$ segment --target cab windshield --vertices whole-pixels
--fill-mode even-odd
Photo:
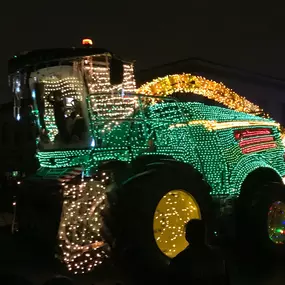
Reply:
[[[88,127],[89,123],[86,105],[86,95],[84,92],[84,87],[82,75],[78,71],[74,71],[71,66],[62,66],[42,69],[36,72],[36,74],[31,74],[30,87],[32,91],[32,97],[34,100],[34,108],[33,112],[36,117],[40,132],[39,136],[40,140],[39,144],[41,148],[46,149],[69,148],[84,148],[90,146],[91,136]],[[36,83],[34,80],[36,77]]]

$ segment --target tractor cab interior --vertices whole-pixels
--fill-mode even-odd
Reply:
[[[104,136],[113,130],[117,131],[117,125],[132,114],[136,104],[135,98],[124,97],[124,93],[133,93],[136,89],[134,74],[133,63],[123,61],[104,49],[89,48],[81,48],[46,50],[29,52],[15,57],[9,61],[8,69],[10,86],[16,99],[14,106],[15,112],[14,116],[18,119],[21,98],[25,96],[32,99],[31,113],[33,121],[38,131],[38,146],[40,151],[50,151],[66,149],[83,149],[101,145],[96,143],[100,136]],[[119,140],[121,145],[123,140]]]
[[[90,146],[91,137],[88,128],[88,116],[86,104],[84,97],[83,81],[78,74],[72,74],[68,66],[65,67],[61,66],[59,72],[58,68],[52,67],[54,73],[48,67],[44,70],[37,71],[37,81],[31,80],[30,87],[34,101],[34,113],[36,117],[39,130],[39,147],[43,149],[84,148]],[[59,74],[61,76],[55,76]]]

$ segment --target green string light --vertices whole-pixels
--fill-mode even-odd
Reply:
[[[55,168],[69,167],[83,165],[90,169],[102,161],[113,160],[118,160],[130,162],[139,155],[167,155],[191,165],[201,172],[212,188],[212,195],[238,195],[243,181],[250,172],[260,167],[266,167],[274,170],[281,176],[285,175],[283,156],[284,150],[277,124],[273,121],[248,114],[213,106],[208,106],[201,103],[161,103],[145,107],[144,112],[145,119],[141,121],[142,113],[138,112],[134,115],[126,117],[124,121],[114,120],[97,124],[97,141],[101,142],[92,149],[39,152],[38,157],[42,167]],[[256,151],[249,154],[243,154],[240,146],[234,135],[234,130],[258,128],[270,128],[275,139],[276,147],[260,151]],[[155,150],[149,148],[148,141],[154,139]],[[244,122],[245,125],[231,127],[232,122]],[[246,126],[246,122],[250,122],[254,125]],[[222,123],[222,129],[219,128]]]

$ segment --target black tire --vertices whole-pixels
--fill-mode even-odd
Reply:
[[[258,256],[275,259],[280,257],[285,258],[285,243],[281,244],[274,243],[269,237],[268,226],[268,215],[270,207],[276,202],[279,201],[285,203],[285,188],[283,184],[279,183],[270,183],[263,186],[247,196],[245,192],[240,198],[239,202],[238,225],[238,235],[240,238],[240,245],[247,250],[250,249],[251,253],[258,254]]]
[[[120,190],[118,196],[118,207],[117,215],[118,219],[117,228],[117,249],[122,252],[124,250],[124,257],[133,265],[138,268],[152,272],[157,272],[164,269],[169,263],[170,259],[161,252],[156,243],[153,230],[153,220],[156,208],[159,202],[165,194],[174,189],[182,189],[192,195],[200,207],[201,217],[209,227],[213,224],[211,221],[213,217],[212,206],[212,200],[210,194],[210,188],[205,182],[200,174],[192,168],[187,166],[173,166],[160,164],[137,176],[127,182]]]
[[[42,255],[44,253],[52,258],[56,249],[58,228],[61,214],[62,201],[58,186],[51,186],[39,183],[33,183],[28,181],[22,185],[17,198],[17,208],[16,208],[18,228],[18,235],[23,241],[31,245],[31,250],[37,249],[32,245],[37,244],[41,244],[43,249],[41,251]]]

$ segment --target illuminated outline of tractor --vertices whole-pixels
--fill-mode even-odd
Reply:
[[[122,251],[129,253],[135,251],[138,259],[155,268],[165,265],[173,257],[188,245],[184,237],[184,225],[191,218],[204,218],[209,228],[209,238],[221,232],[220,222],[237,213],[240,223],[235,223],[240,238],[276,253],[284,253],[285,242],[284,223],[285,194],[282,179],[285,175],[284,152],[278,124],[272,120],[237,111],[196,102],[181,102],[165,93],[162,86],[157,86],[157,80],[140,88],[148,95],[137,94],[132,63],[123,61],[108,51],[91,47],[88,40],[88,47],[79,48],[35,51],[17,56],[9,61],[9,83],[15,95],[15,119],[20,120],[20,99],[25,91],[33,100],[32,115],[38,131],[38,158],[41,166],[36,173],[23,181],[17,200],[17,215],[18,231],[27,234],[36,232],[42,239],[53,240],[60,247],[59,256],[75,274],[90,271],[110,254],[114,245]],[[193,79],[190,84],[195,85],[195,78],[190,75],[179,75]],[[195,92],[184,87],[177,91]],[[153,85],[157,87],[151,91],[145,92]]]

